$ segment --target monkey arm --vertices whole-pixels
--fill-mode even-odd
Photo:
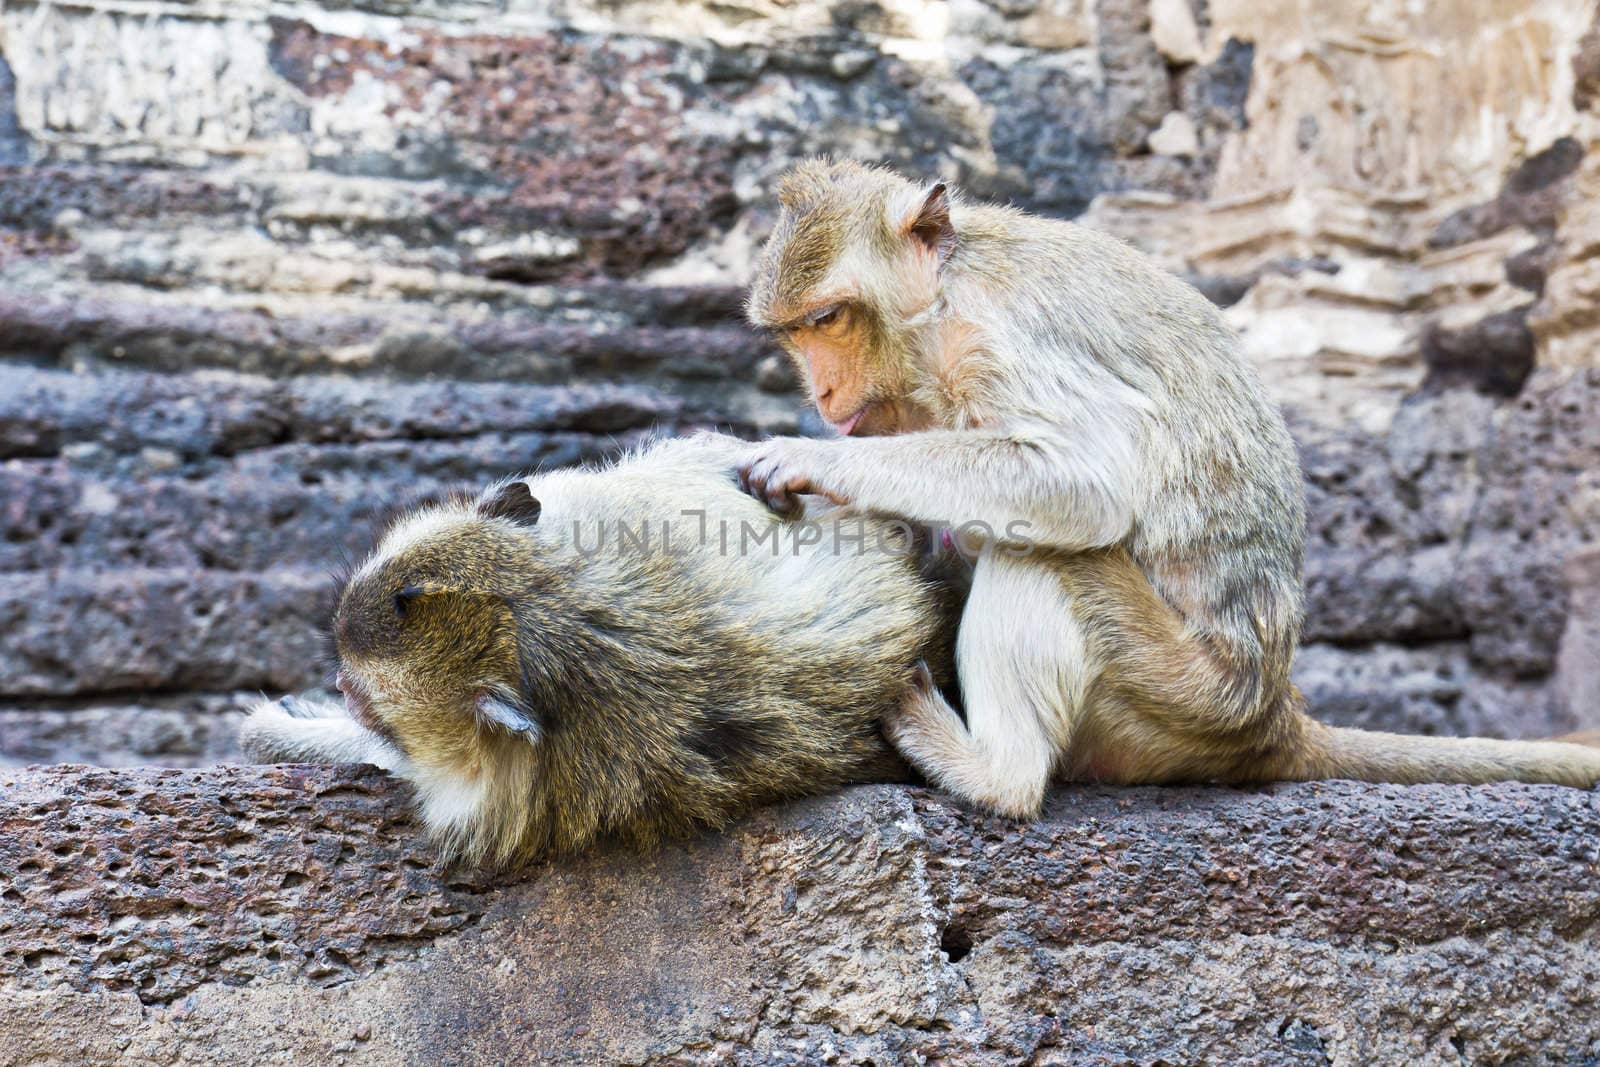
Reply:
[[[251,709],[240,729],[240,744],[247,756],[254,762],[367,763],[403,776],[409,772],[409,762],[401,751],[383,738],[351,719],[340,705],[326,703],[315,703],[286,696],[280,701],[262,701]]]
[[[912,522],[956,526],[971,522],[987,523],[997,537],[1076,551],[1118,543],[1130,533],[1134,522],[1137,451],[1133,436],[1113,425],[1103,425],[1073,441],[1055,430],[995,431],[926,431],[885,437],[820,440],[777,438],[753,447],[740,461],[741,482],[746,490],[780,511],[790,510],[795,493],[814,493],[863,509],[896,515]]]

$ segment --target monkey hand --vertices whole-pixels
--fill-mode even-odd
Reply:
[[[409,766],[405,755],[386,740],[351,719],[342,705],[286,696],[280,700],[262,700],[251,707],[239,730],[240,747],[249,759],[258,763],[367,763],[404,775]]]
[[[754,446],[736,462],[741,490],[765,503],[777,513],[787,516],[797,516],[803,508],[796,497],[806,494],[821,495],[836,504],[850,503],[832,479],[832,442],[798,438],[774,438]]]
[[[293,697],[286,697],[279,700],[263,700],[252,706],[239,730],[240,746],[247,758],[256,763],[272,763],[292,760],[301,734],[300,721],[308,717],[304,703]]]

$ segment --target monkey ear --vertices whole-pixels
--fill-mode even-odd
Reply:
[[[475,710],[480,720],[489,725],[525,736],[531,742],[538,742],[541,730],[538,720],[525,706],[489,692],[479,694],[474,703]]]
[[[901,226],[902,233],[935,255],[938,264],[942,266],[956,246],[956,233],[951,220],[949,195],[946,185],[941,182],[929,187],[917,207],[906,215]]]
[[[531,525],[537,523],[542,511],[542,504],[532,495],[526,481],[513,481],[505,484],[478,505],[479,514],[487,518],[502,518]]]

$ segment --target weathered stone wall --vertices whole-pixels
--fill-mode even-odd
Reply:
[[[602,455],[648,431],[715,424],[747,433],[808,429],[785,365],[736,319],[740,284],[771,215],[770,179],[796,156],[825,151],[957,178],[973,191],[1106,228],[1151,251],[1227,307],[1301,440],[1311,499],[1310,622],[1299,674],[1321,713],[1340,722],[1532,736],[1600,720],[1600,129],[1600,37],[1593,0],[1249,3],[1242,0],[494,0],[10,1],[0,12],[0,761],[208,763],[232,750],[225,710],[245,691],[298,689],[325,680],[316,628],[330,566],[395,505],[520,469]]]
[[[1582,1064],[1600,1059],[1600,808],[1593,794],[1554,787],[1370,787],[1338,782],[1257,791],[1073,789],[1056,795],[1042,820],[1027,826],[962,814],[925,790],[878,786],[762,813],[735,829],[642,857],[611,851],[505,878],[437,868],[402,817],[400,787],[369,768],[102,771],[56,768],[0,774],[0,1064],[429,1064],[562,1063],[679,1065],[1094,1064]]]

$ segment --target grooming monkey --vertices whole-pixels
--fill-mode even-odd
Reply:
[[[916,683],[919,659],[931,658],[950,678],[956,605],[945,585],[923,579],[916,556],[882,523],[836,516],[845,540],[791,538],[733,482],[734,460],[747,443],[706,435],[662,442],[607,469],[560,471],[494,486],[479,498],[424,510],[395,525],[343,588],[332,624],[345,707],[289,699],[259,704],[242,725],[242,746],[255,761],[369,762],[412,781],[422,819],[446,852],[504,864],[581,848],[602,835],[644,844],[702,826],[720,826],[758,802],[822,792],[850,782],[904,779],[905,767],[883,741],[879,723]]]
[[[1035,813],[1052,775],[1124,783],[1346,779],[1393,782],[1522,780],[1588,787],[1600,779],[1600,753],[1570,744],[1414,737],[1331,728],[1310,719],[1289,674],[1300,631],[1304,506],[1296,453],[1284,423],[1218,312],[1196,291],[1119,241],[1072,224],[962,200],[943,184],[917,185],[883,169],[817,161],[801,164],[780,185],[780,216],[760,259],[747,304],[751,321],[774,332],[807,380],[816,408],[841,436],[838,440],[772,439],[745,453],[740,474],[746,489],[782,512],[802,493],[927,525],[981,520],[996,534],[981,548],[956,647],[965,723],[925,678],[885,725],[899,751],[936,783],[982,806],[1017,817]]]

